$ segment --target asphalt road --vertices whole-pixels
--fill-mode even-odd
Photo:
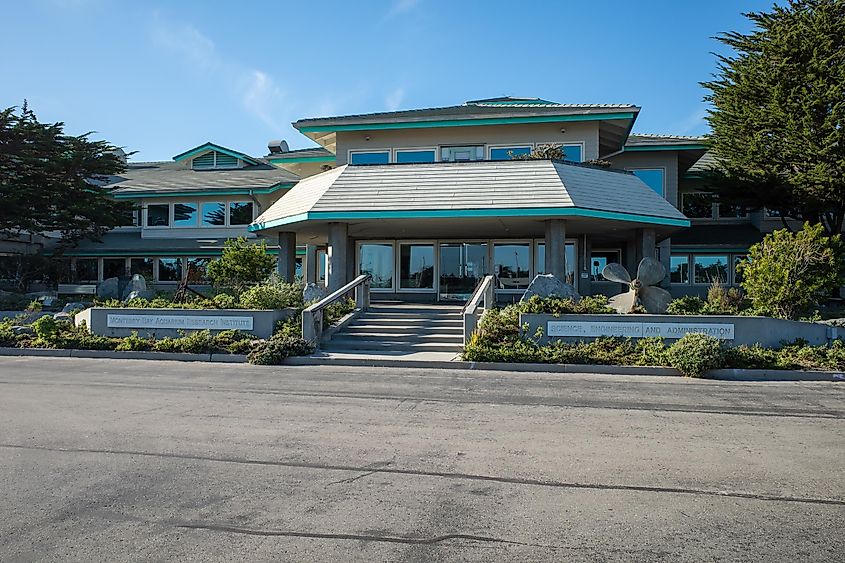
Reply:
[[[845,510],[845,383],[717,383],[673,378],[324,367],[282,367],[70,358],[0,358],[0,560],[9,561],[562,561],[843,561]]]

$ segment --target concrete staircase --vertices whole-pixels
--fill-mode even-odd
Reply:
[[[331,339],[322,343],[321,351],[329,355],[384,356],[420,356],[453,357],[461,352],[463,340],[463,319],[461,314],[462,306],[401,303],[384,303],[374,302],[367,311],[347,326],[332,335]]]

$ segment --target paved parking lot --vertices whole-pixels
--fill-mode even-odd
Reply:
[[[201,561],[842,561],[845,511],[844,384],[710,382],[674,378],[325,367],[273,367],[122,360],[0,357],[0,561],[115,561],[182,560]]]

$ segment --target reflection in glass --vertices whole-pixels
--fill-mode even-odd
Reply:
[[[725,255],[715,255],[711,256],[703,255],[696,255],[694,258],[694,281],[698,284],[709,284],[717,281],[722,284],[727,283],[728,275],[728,257]]]
[[[147,206],[147,227],[169,226],[169,204],[151,204]]]
[[[576,254],[575,243],[566,243],[565,248],[566,279],[563,281],[574,286],[575,282]],[[545,274],[545,242],[537,243],[535,262],[535,268],[538,274]]]
[[[203,257],[187,258],[188,270],[188,279],[189,283],[206,283],[209,281],[206,273],[207,264],[211,261],[211,258]]]
[[[400,289],[434,289],[433,275],[434,271],[434,246],[430,244],[401,244],[400,249]]]
[[[513,147],[499,147],[490,149],[490,160],[510,160],[517,156],[531,154],[531,148],[527,146],[515,146]]]
[[[595,251],[591,254],[590,263],[590,276],[592,281],[607,281],[602,274],[605,267],[610,263],[620,263],[620,255],[619,251]]]
[[[435,150],[404,150],[402,151],[396,151],[396,163],[429,163],[435,161]]]
[[[202,225],[219,226],[225,225],[226,215],[226,207],[224,203],[216,202],[206,202],[201,204],[202,216]]]
[[[153,278],[153,258],[132,258],[130,261],[130,273],[134,275],[138,274],[142,276],[147,280],[151,281]]]
[[[76,277],[77,281],[83,282],[98,281],[98,258],[80,258],[76,260]]]
[[[125,258],[103,258],[103,279],[106,279],[116,277],[125,277],[126,273],[125,268]]]
[[[197,225],[197,205],[192,203],[176,203],[174,206],[174,225],[178,227],[192,227]]]
[[[368,274],[372,276],[371,284],[371,288],[378,289],[389,289],[393,287],[393,245],[388,243],[366,243],[359,246],[359,270],[360,274]]]
[[[676,284],[685,284],[689,283],[689,259],[688,255],[672,255],[670,259],[671,263],[670,268],[670,282]]]
[[[742,268],[738,268],[739,265],[748,262],[748,257],[745,255],[734,255],[734,284],[739,285],[743,280],[741,269]]]
[[[182,262],[181,258],[158,258],[159,265],[158,280],[162,282],[172,282],[181,281],[182,273]]]
[[[657,193],[662,196],[664,195],[664,174],[663,169],[636,169],[631,172]]]
[[[359,152],[351,153],[350,158],[351,159],[350,163],[354,165],[371,164],[389,164],[389,152],[385,151],[379,151],[377,152]]]
[[[253,218],[253,202],[230,202],[230,218],[229,225],[247,225],[251,223]]]
[[[526,289],[531,281],[530,272],[530,243],[495,243],[493,251],[494,272],[497,276],[498,288],[508,290]]]
[[[440,248],[440,299],[446,299],[467,300],[477,285],[488,272],[487,243],[441,243]]]

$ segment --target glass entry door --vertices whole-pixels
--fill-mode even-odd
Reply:
[[[488,272],[488,243],[459,243],[440,243],[439,300],[446,300],[467,301],[477,285]]]

